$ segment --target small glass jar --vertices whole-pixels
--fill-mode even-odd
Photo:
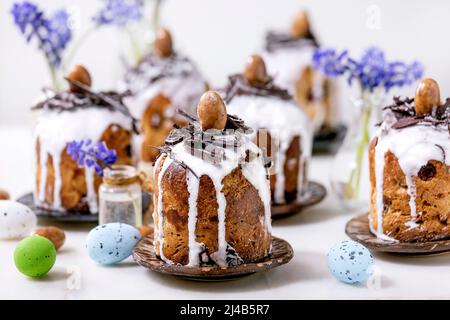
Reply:
[[[130,166],[122,165],[115,165],[110,168],[106,168],[103,173],[103,182],[99,190],[99,223],[102,224],[116,222],[125,223],[136,227],[142,225],[142,192],[139,178],[137,174],[136,169]]]

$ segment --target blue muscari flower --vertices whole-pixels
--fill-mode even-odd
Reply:
[[[115,163],[117,159],[117,152],[113,149],[109,149],[104,141],[101,141],[95,144],[92,143],[92,140],[88,140],[74,141],[70,142],[67,148],[67,152],[71,157],[79,166],[94,167],[95,172],[100,176],[103,176],[103,167],[108,167]]]
[[[49,18],[45,17],[44,13],[35,4],[25,1],[23,2],[14,4],[11,11],[15,23],[19,29],[25,36],[27,43],[36,38],[39,47],[44,53],[47,59],[51,65],[56,67],[60,66],[63,52],[72,38],[72,33],[69,27],[69,14],[64,10],[60,10],[56,12]]]
[[[383,51],[375,47],[369,47],[363,54],[359,60],[349,57],[347,49],[339,54],[333,49],[316,49],[313,55],[312,61],[313,67],[321,71],[326,75],[334,77],[346,74],[348,83],[351,85],[356,78],[364,90],[373,91],[375,88],[382,87],[387,91],[394,87],[399,87],[410,84],[423,76],[423,67],[419,62],[415,62],[408,64],[400,61],[388,62]]]
[[[142,13],[143,7],[143,0],[107,0],[106,5],[100,9],[98,13],[93,17],[94,22],[99,26],[106,25],[113,25],[117,26],[122,27],[126,25],[131,22],[140,20],[144,14]]]

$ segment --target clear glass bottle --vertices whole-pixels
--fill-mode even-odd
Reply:
[[[106,168],[103,173],[103,182],[99,190],[99,223],[102,224],[114,222],[119,222],[128,224],[134,226],[142,226],[142,192],[139,178],[134,167],[123,165],[115,165],[110,168]]]
[[[330,180],[331,188],[342,206],[348,211],[362,213],[368,211],[369,207],[369,199],[370,190],[368,151],[370,142],[376,130],[375,124],[381,121],[381,111],[380,106],[382,105],[383,97],[379,92],[371,93],[366,91],[361,98],[352,99],[354,111],[354,118],[349,121],[349,127],[343,143],[333,160],[331,164]]]

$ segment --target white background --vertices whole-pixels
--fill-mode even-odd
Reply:
[[[302,7],[309,9],[314,29],[320,41],[325,45],[340,48],[349,48],[356,56],[367,46],[374,44],[384,48],[391,59],[421,60],[427,68],[425,73],[439,81],[443,97],[449,96],[450,76],[447,72],[450,68],[450,43],[447,39],[447,34],[450,29],[450,3],[445,0],[339,0],[197,0],[167,0],[162,12],[163,24],[170,27],[174,35],[176,47],[191,56],[197,63],[213,85],[221,85],[225,80],[227,75],[240,70],[247,55],[261,48],[265,31],[272,27],[282,28],[287,27],[296,11]],[[49,83],[47,69],[40,54],[35,49],[35,45],[27,45],[12,21],[10,9],[14,0],[0,0],[0,123],[29,123],[31,118],[29,108],[39,95],[41,86]],[[116,29],[110,28],[95,33],[78,53],[74,62],[85,64],[91,71],[96,89],[106,89],[115,85],[122,72],[119,57],[120,48],[125,44]],[[40,0],[36,2],[48,12],[66,6],[81,16],[80,30],[74,30],[77,35],[88,26],[89,19],[102,3],[102,0]],[[368,12],[373,4],[380,8],[380,29],[367,28]]]

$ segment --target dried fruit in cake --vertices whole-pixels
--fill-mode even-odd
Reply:
[[[384,120],[369,148],[371,193],[370,214],[370,224],[372,232],[383,239],[406,242],[418,242],[445,239],[450,238],[450,214],[448,210],[450,203],[450,133],[448,124],[450,120],[450,99],[446,99],[445,104],[440,101],[439,87],[433,79],[424,79],[419,84],[414,98],[402,98],[395,97],[393,103],[385,108]]]
[[[228,85],[222,92],[227,103],[227,107],[230,114],[235,114],[244,120],[254,131],[252,138],[265,153],[272,159],[271,176],[272,203],[281,204],[295,202],[303,197],[307,186],[307,169],[311,151],[312,129],[306,115],[295,103],[288,91],[274,84],[272,79],[265,71],[264,62],[259,56],[253,55],[248,60],[243,73],[230,76]],[[264,70],[258,73],[260,78],[265,81],[249,81],[248,73],[249,65],[256,69]]]
[[[205,108],[202,112],[198,112],[199,119],[185,114],[190,122],[186,128],[176,129],[169,135],[155,164],[155,209],[154,213],[155,231],[155,251],[162,261],[195,267],[202,266],[234,266],[248,262],[258,261],[269,255],[271,236],[270,201],[270,192],[267,168],[263,153],[249,138],[245,133],[251,131],[241,120],[228,114],[226,121],[221,121],[217,124],[215,120],[221,118],[226,108],[224,103],[217,92],[206,92],[199,103],[199,108]],[[213,118],[212,125],[201,128]]]

